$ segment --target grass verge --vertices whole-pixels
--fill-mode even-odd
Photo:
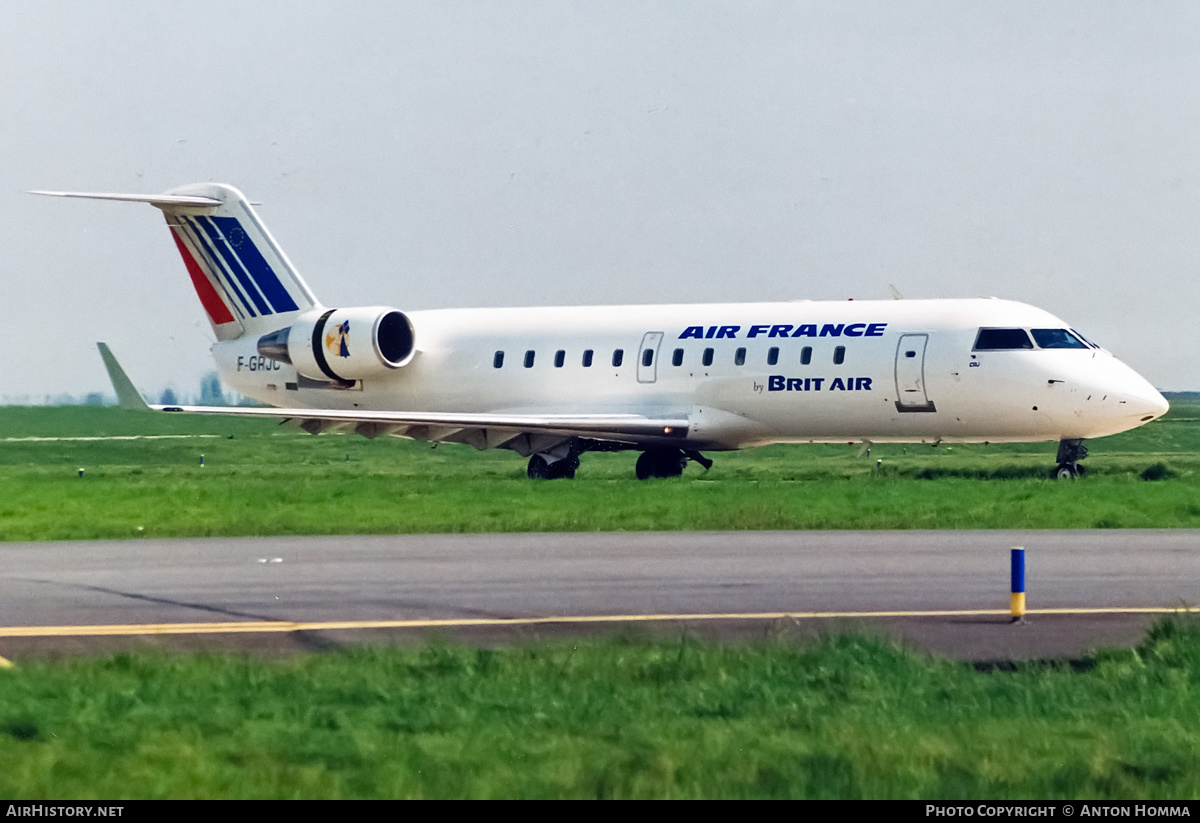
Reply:
[[[717,465],[708,473],[693,464],[682,478],[644,483],[632,479],[633,454],[587,454],[575,481],[528,481],[523,460],[510,452],[477,452],[465,446],[430,447],[409,441],[365,439],[345,434],[313,437],[259,421],[148,415],[96,408],[0,408],[0,540],[309,534],[634,530],[1004,528],[1200,528],[1200,413],[1185,402],[1161,420],[1130,433],[1092,443],[1087,478],[1067,484],[1048,479],[1054,445],[877,446],[861,457],[858,445],[779,446],[714,456]],[[110,439],[148,435],[150,439]]]
[[[1200,713],[1200,632],[1194,620],[1161,621],[1136,650],[1102,653],[1074,664],[1031,663],[987,670],[927,657],[877,639],[836,637],[800,646],[779,642],[734,646],[705,645],[684,637],[676,641],[617,640],[493,650],[434,645],[416,649],[355,649],[342,653],[262,660],[231,656],[126,654],[0,669],[0,796],[10,798],[923,798],[1189,798],[1200,794],[1200,749],[1194,733]]]

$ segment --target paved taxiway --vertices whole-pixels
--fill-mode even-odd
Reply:
[[[641,626],[729,638],[861,628],[892,634],[937,652],[975,659],[1079,655],[1092,647],[1135,643],[1155,616],[1146,614],[1032,614],[1026,626],[1008,626],[1010,546],[1026,546],[1028,608],[1069,610],[1171,608],[1200,604],[1200,530],[994,531],[629,533],[300,537],[0,544],[0,653],[9,657],[46,648],[81,650],[105,648],[102,637],[7,637],[3,627],[203,623],[454,620],[600,616],[707,615],[707,620],[674,619]],[[429,627],[278,632],[255,641],[276,648],[337,641],[425,637]],[[491,642],[512,638],[612,631],[615,623],[536,624],[475,626],[463,629],[469,639]],[[860,617],[733,617],[755,613],[909,613]],[[438,635],[461,634],[456,628],[441,626]]]

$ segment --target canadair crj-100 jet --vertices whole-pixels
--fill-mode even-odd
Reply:
[[[41,194],[149,203],[162,211],[217,340],[211,349],[223,381],[238,392],[276,408],[152,406],[165,411],[285,418],[311,433],[348,427],[367,437],[386,435],[512,450],[527,458],[530,478],[572,478],[585,451],[638,450],[638,478],[678,476],[689,459],[710,467],[702,453],[784,442],[944,443],[1059,441],[1056,475],[1065,479],[1082,473],[1083,440],[1125,431],[1164,415],[1169,404],[1143,377],[1048,313],[1026,304],[994,299],[958,299],[404,311],[384,306],[329,308],[319,302],[240,192],[227,184],[192,184],[159,195],[47,192]],[[102,349],[124,404],[143,404],[106,350]]]

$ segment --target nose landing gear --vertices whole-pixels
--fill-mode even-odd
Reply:
[[[1059,480],[1071,480],[1085,475],[1087,468],[1078,462],[1086,457],[1088,452],[1081,439],[1060,440],[1057,456],[1057,467],[1052,473],[1052,477]]]

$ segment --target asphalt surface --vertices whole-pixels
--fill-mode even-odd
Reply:
[[[8,658],[153,646],[281,651],[356,643],[425,642],[431,635],[471,643],[531,642],[615,633],[695,635],[724,641],[862,630],[891,636],[938,654],[976,660],[1078,657],[1096,648],[1134,645],[1157,617],[1152,614],[1041,614],[1039,610],[1175,608],[1200,604],[1200,530],[996,531],[625,533],[373,536],[106,541],[0,544],[0,627],[87,626],[287,622],[309,624],[304,630],[124,635],[7,636],[0,628],[0,654]],[[1013,626],[1008,619],[1010,547],[1027,549],[1027,622]],[[426,621],[497,620],[481,624],[327,628],[310,625],[336,621]],[[505,624],[510,619],[608,617],[612,620]],[[670,619],[639,622],[633,618],[665,615]]]

